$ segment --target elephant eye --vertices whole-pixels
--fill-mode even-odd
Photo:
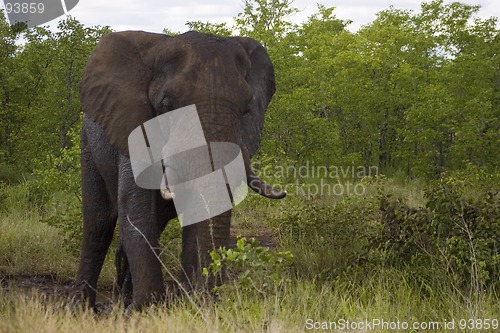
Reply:
[[[165,96],[162,100],[160,104],[161,112],[159,113],[163,113],[169,111],[174,110],[174,106],[172,98],[168,97],[170,96]]]
[[[255,102],[255,98],[252,94],[251,96],[246,104],[246,106],[243,113],[244,115],[249,114]]]

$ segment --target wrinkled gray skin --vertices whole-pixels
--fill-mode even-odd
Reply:
[[[250,158],[258,150],[265,111],[275,90],[273,66],[265,50],[258,42],[248,38],[223,38],[191,32],[176,37],[142,32],[118,32],[104,36],[88,61],[81,84],[81,102],[84,112],[81,159],[82,167],[82,190],[84,230],[80,263],[75,283],[78,293],[91,308],[95,307],[97,281],[118,219],[120,230],[121,244],[117,253],[118,281],[126,294],[131,293],[131,308],[136,308],[162,298],[165,293],[161,265],[157,258],[160,235],[168,222],[177,215],[172,200],[163,200],[159,190],[148,190],[140,188],[135,184],[130,163],[127,140],[131,131],[146,121],[166,112],[192,104],[196,105],[207,142],[230,142],[238,144],[243,152],[248,184],[253,190],[269,198],[283,198],[285,193],[274,189],[257,177],[250,167]],[[209,264],[209,251],[220,246],[227,246],[230,234],[231,210],[207,221],[184,227],[182,231],[182,265],[184,273],[181,281],[192,282],[200,278],[200,268]]]

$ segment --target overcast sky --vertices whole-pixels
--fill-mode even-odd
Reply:
[[[115,30],[142,30],[154,32],[162,32],[165,27],[173,31],[183,32],[187,30],[186,21],[232,22],[232,18],[242,11],[242,0],[80,0],[78,4],[69,14],[87,26],[108,25]],[[296,0],[292,4],[302,11],[289,19],[296,23],[304,22],[309,16],[317,11],[317,3],[336,7],[337,18],[354,21],[348,28],[355,32],[359,27],[372,21],[376,13],[387,8],[392,4],[397,8],[419,10],[421,1],[416,0]],[[479,16],[485,18],[492,16],[500,17],[500,0],[464,0],[466,4],[482,5]],[[57,21],[50,22],[51,27],[55,26]]]

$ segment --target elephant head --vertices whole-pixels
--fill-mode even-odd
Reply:
[[[192,104],[196,105],[207,142],[232,142],[241,147],[249,187],[261,195],[271,198],[283,198],[286,192],[276,190],[259,178],[251,168],[250,161],[259,148],[265,111],[275,91],[274,69],[263,46],[253,39],[240,37],[223,38],[192,32],[173,37],[161,34],[129,31],[109,34],[103,37],[90,58],[81,85],[81,95],[82,107],[86,116],[103,127],[111,144],[124,156],[129,156],[127,140],[132,130],[149,120],[167,112]],[[168,188],[164,193],[168,197]]]

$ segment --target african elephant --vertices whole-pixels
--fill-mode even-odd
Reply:
[[[162,199],[161,191],[142,188],[135,183],[129,153],[128,136],[136,128],[151,119],[187,105],[196,105],[206,142],[226,142],[236,144],[241,148],[248,186],[263,196],[278,199],[285,196],[285,192],[274,188],[260,179],[251,168],[250,159],[258,150],[265,111],[275,91],[275,83],[273,66],[263,46],[253,39],[242,37],[223,38],[195,32],[174,36],[134,31],[111,33],[102,37],[87,63],[81,83],[81,103],[84,114],[81,142],[83,237],[80,262],[75,284],[78,293],[91,308],[95,306],[97,281],[118,220],[119,222],[121,247],[119,253],[125,259],[130,278],[129,285],[132,290],[132,308],[139,307],[161,298],[165,294],[161,265],[157,257],[160,235],[169,220],[177,216],[175,206],[168,196]],[[231,209],[210,219],[184,227],[182,231],[182,266],[186,280],[194,279],[209,262],[209,251],[220,246],[227,246],[230,235]]]

